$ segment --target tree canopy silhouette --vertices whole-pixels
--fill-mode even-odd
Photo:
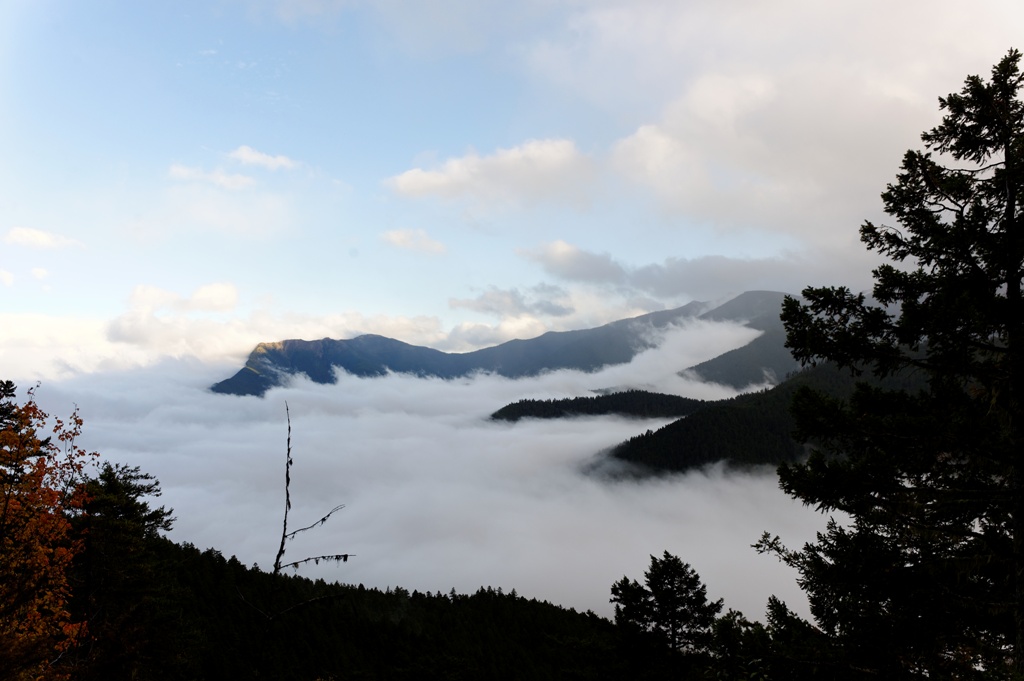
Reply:
[[[803,300],[786,299],[783,312],[788,346],[804,364],[830,360],[855,373],[884,377],[913,374],[926,378],[926,388],[911,392],[861,384],[848,401],[804,390],[793,403],[801,436],[816,445],[808,462],[781,466],[781,485],[788,493],[838,518],[801,550],[789,550],[767,534],[759,545],[798,569],[815,621],[828,640],[820,652],[837,678],[1024,678],[1024,448],[1021,443],[1024,328],[1024,234],[1019,201],[1024,184],[1024,104],[1021,100],[1020,52],[1012,50],[992,69],[990,78],[968,77],[961,91],[939,99],[943,122],[921,136],[925,151],[907,151],[897,178],[882,195],[885,209],[899,226],[863,224],[861,242],[890,260],[874,270],[873,302],[845,288],[807,288]]]
[[[672,649],[687,652],[703,652],[710,646],[715,619],[722,609],[724,601],[708,601],[706,587],[695,570],[679,558],[665,551],[660,559],[652,555],[650,566],[645,573],[644,585],[625,576],[612,585],[610,602],[615,603],[615,621],[617,625],[653,633],[663,639]]]

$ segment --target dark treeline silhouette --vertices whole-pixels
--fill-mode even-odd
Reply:
[[[79,556],[73,574],[72,616],[89,621],[89,637],[58,662],[77,679],[296,679],[486,679],[643,678],[672,661],[667,653],[632,655],[610,620],[487,587],[472,594],[411,592],[401,587],[382,590],[309,579],[298,575],[268,573],[210,549],[204,550],[149,534],[149,528],[132,509],[141,500],[122,496],[129,513],[107,506],[113,513],[89,516],[90,530],[96,538]],[[138,470],[118,468],[105,482],[124,487],[115,476],[138,476]],[[265,611],[278,613],[268,620]]]
[[[688,415],[704,406],[706,401],[640,390],[629,390],[607,394],[560,399],[537,400],[524,399],[505,406],[492,414],[491,418],[497,420],[517,421],[524,418],[558,418],[612,414],[640,418],[679,417]]]
[[[172,526],[171,511],[150,505],[160,492],[158,481],[134,468],[104,463],[98,475],[86,483],[91,497],[87,514],[79,516],[75,531],[87,538],[69,574],[71,618],[88,623],[88,633],[51,665],[52,677],[91,681],[202,679],[265,679],[304,681],[335,679],[628,679],[716,678],[777,668],[786,637],[792,634],[785,621],[753,624],[733,610],[719,616],[723,601],[709,602],[698,574],[674,556],[654,559],[643,587],[625,578],[611,587],[611,601],[617,604],[615,621],[486,586],[472,594],[411,592],[399,586],[383,590],[310,579],[297,574],[267,572],[216,551],[173,542],[161,534]]]

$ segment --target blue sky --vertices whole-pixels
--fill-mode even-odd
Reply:
[[[22,381],[144,365],[167,357],[238,364],[257,341],[379,333],[448,350],[466,350],[548,330],[588,327],[630,315],[761,288],[796,292],[806,284],[868,285],[869,261],[856,239],[860,222],[881,217],[878,195],[895,175],[903,151],[938,120],[937,97],[958,89],[967,73],[984,73],[1019,39],[1024,10],[1017,2],[683,2],[663,0],[435,0],[235,0],[152,2],[9,0],[0,6],[0,375]]]

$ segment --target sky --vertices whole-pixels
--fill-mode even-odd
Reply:
[[[799,546],[824,519],[780,494],[771,473],[736,475],[713,471],[642,484],[608,484],[579,472],[601,449],[658,424],[609,420],[495,425],[484,417],[506,402],[530,396],[573,396],[610,385],[654,385],[690,397],[732,394],[664,374],[750,340],[730,325],[676,329],[654,353],[605,375],[558,374],[516,382],[483,376],[461,382],[416,381],[401,376],[317,386],[298,380],[259,399],[212,396],[204,388],[234,373],[257,342],[379,334],[448,351],[465,351],[553,330],[585,328],[694,301],[721,301],[749,289],[800,292],[806,285],[843,285],[866,291],[874,261],[857,239],[863,220],[886,222],[879,195],[896,176],[903,153],[940,120],[938,97],[959,90],[967,74],[986,74],[1022,34],[1024,4],[1006,1],[616,0],[176,0],[172,2],[1,0],[0,5],[0,377],[33,386],[43,407],[58,415],[80,406],[89,448],[157,475],[179,520],[173,536],[268,566],[275,546],[286,400],[293,410],[298,506],[311,517],[341,502],[348,505],[321,537],[329,547],[358,554],[338,579],[435,591],[492,585],[608,613],[607,588],[626,572],[639,578],[651,554],[676,549],[730,605],[757,617],[769,592],[794,594],[793,575],[748,547],[767,529]]]
[[[1019,38],[1024,9],[1018,2],[879,2],[608,0],[431,0],[217,0],[158,2],[5,0],[0,15],[0,373],[23,381],[150,364],[166,357],[241,361],[258,341],[380,334],[458,352],[554,330],[590,327],[624,317],[757,289],[797,292],[808,284],[868,288],[871,259],[858,242],[857,227],[866,219],[883,220],[879,193],[894,179],[902,154],[938,121],[937,97],[958,90],[967,74],[986,72]]]

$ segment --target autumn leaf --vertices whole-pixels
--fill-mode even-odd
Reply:
[[[50,436],[43,436],[50,418],[35,402],[32,390],[26,403],[19,405],[15,400],[15,385],[9,381],[0,381],[0,681],[31,679],[65,680],[70,674],[57,663],[68,648],[85,635],[85,623],[73,622],[66,606],[71,593],[66,573],[75,555],[81,550],[81,539],[72,538],[70,518],[81,511],[84,500],[83,469],[93,456],[77,445],[83,421],[76,410],[68,420],[55,419]]]

